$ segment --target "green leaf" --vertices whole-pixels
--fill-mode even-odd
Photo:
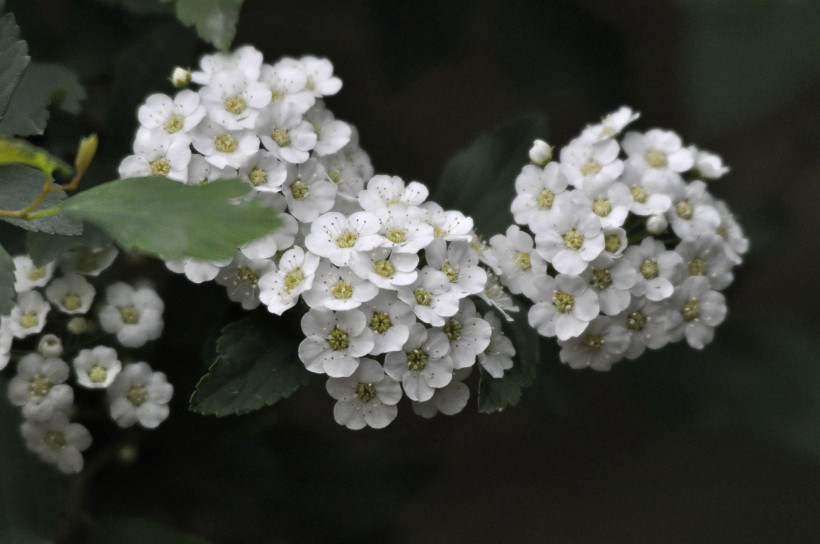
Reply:
[[[14,263],[11,257],[2,245],[0,245],[0,316],[9,315],[14,306],[15,292],[14,283],[15,285],[15,268]]]
[[[276,212],[263,206],[258,199],[246,199],[240,203],[232,202],[250,191],[248,184],[240,179],[216,181],[203,186],[187,186],[163,177],[145,177],[112,181],[87,190],[62,202],[59,208],[69,216],[97,226],[123,248],[169,258],[183,258],[220,259],[232,257],[241,245],[270,233],[280,224]]]
[[[148,520],[132,518],[112,518],[104,521],[92,536],[92,542],[100,544],[116,543],[121,544],[209,544],[205,539],[181,532]]]
[[[229,49],[234,38],[239,17],[239,12],[244,0],[177,0],[176,13],[179,20],[187,26],[195,26],[197,32],[202,39],[225,51]]]
[[[23,140],[0,138],[0,165],[5,164],[14,164],[28,166],[35,168],[45,173],[51,174],[56,171],[66,175],[71,175],[72,171],[71,167],[63,161],[58,158],[51,155],[46,151]]]
[[[271,320],[248,317],[224,327],[217,344],[217,358],[207,374],[199,381],[190,402],[190,409],[201,414],[221,416],[232,414],[241,414],[272,405],[296,391],[299,387],[308,383],[310,374],[298,358],[296,344],[292,335],[285,334],[271,326]]]
[[[44,173],[25,166],[5,165],[0,167],[0,209],[9,210],[16,210],[23,209],[34,201],[40,193],[44,184]],[[26,220],[3,217],[1,219],[27,230],[52,234],[77,235],[82,233],[82,224],[73,218],[59,215],[32,220]],[[41,207],[46,208],[54,206],[65,200],[66,196],[63,191],[55,191],[47,195]]]
[[[478,138],[467,148],[453,156],[447,163],[431,199],[436,201],[446,208],[459,210],[472,217],[479,232],[487,236],[505,231],[513,221],[509,207],[515,195],[514,183],[522,167],[528,163],[528,151],[535,139],[545,137],[547,129],[545,120],[539,115],[531,115],[494,129]]]
[[[84,225],[82,234],[75,236],[67,236],[46,234],[34,232],[28,232],[26,236],[26,244],[27,252],[37,266],[41,266],[55,259],[66,252],[79,247],[86,247],[92,249],[105,247],[112,243],[111,239],[93,225]]]
[[[6,14],[0,18],[0,123],[2,123],[7,111],[12,96],[31,58],[27,55],[28,50],[26,42],[18,39],[19,35],[19,29],[12,14]]]
[[[45,544],[55,541],[61,501],[61,477],[57,471],[39,460],[25,448],[19,429],[22,419],[19,410],[11,405],[3,398],[0,402],[0,457],[3,463],[3,468],[0,472],[0,541],[4,544]],[[7,380],[0,377],[0,391],[7,391]]]
[[[513,367],[505,372],[504,377],[497,379],[493,378],[482,370],[479,386],[478,397],[478,408],[479,412],[488,414],[503,411],[506,407],[517,405],[521,397],[523,389],[531,385],[535,379],[537,370],[541,355],[541,338],[533,328],[527,323],[527,307],[522,300],[518,300],[519,311],[512,315],[514,319],[513,323],[505,322],[505,333],[510,337],[516,350],[516,354],[513,358]]]
[[[85,92],[74,73],[64,67],[57,65],[32,63],[23,75],[12,96],[5,117],[0,123],[0,135],[17,136],[29,136],[43,134],[49,117],[48,107],[53,106],[77,115],[81,108],[80,101],[85,98]]]

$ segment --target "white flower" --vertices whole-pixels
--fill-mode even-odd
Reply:
[[[480,293],[484,290],[487,282],[487,272],[479,266],[478,254],[464,241],[455,241],[448,243],[441,239],[435,239],[425,250],[425,254],[428,265],[444,273],[447,277],[451,284],[451,291],[462,296]]]
[[[312,56],[305,56],[299,59],[307,77],[306,88],[312,92],[317,97],[335,95],[342,88],[342,81],[337,77],[333,76],[333,67],[330,61],[324,58],[319,58]]]
[[[546,220],[539,217],[533,227],[535,235],[536,250],[540,256],[552,264],[559,273],[578,275],[583,272],[591,261],[600,255],[604,249],[605,241],[599,218],[589,210],[578,207],[576,203],[567,201],[565,206],[561,207]]]
[[[258,280],[259,294],[260,301],[268,307],[269,312],[279,315],[296,304],[300,294],[312,287],[314,276],[320,261],[319,257],[309,252],[305,252],[301,247],[295,246],[283,254],[279,262],[278,269],[262,275]]]
[[[176,273],[182,273],[193,283],[201,283],[213,280],[218,274],[221,269],[230,263],[230,259],[210,260],[206,260],[194,258],[183,258],[179,259],[166,259],[165,264],[168,269]]]
[[[245,163],[239,168],[238,175],[248,180],[256,191],[277,193],[281,191],[281,187],[287,177],[287,169],[285,164],[271,153],[262,151],[249,157]]]
[[[399,299],[410,305],[416,315],[421,321],[436,326],[442,326],[446,323],[444,318],[454,316],[458,310],[459,301],[462,296],[452,291],[450,281],[446,274],[430,267],[426,267],[420,272],[416,281],[412,284],[398,287],[398,295]]]
[[[557,336],[559,340],[564,340],[581,335],[587,327],[590,321],[598,315],[600,309],[597,295],[581,277],[560,274],[555,278],[548,276],[543,276],[535,280],[538,295],[536,299],[537,303],[529,309],[528,322],[543,336],[548,337]]]
[[[367,426],[378,429],[386,427],[394,420],[397,414],[397,405],[402,395],[398,382],[387,376],[379,363],[371,359],[363,358],[354,374],[346,378],[329,378],[326,384],[327,391],[337,402],[334,407],[334,417],[336,422],[353,430],[361,429]]]
[[[105,346],[97,346],[92,349],[82,349],[73,360],[73,365],[79,385],[89,388],[106,388],[111,385],[122,369],[122,365],[115,350]]]
[[[673,204],[668,213],[672,229],[682,240],[689,239],[694,239],[701,235],[716,233],[721,223],[721,217],[718,211],[712,205],[714,201],[708,191],[707,185],[703,181],[697,180],[687,185],[680,184],[673,188],[672,196]]]
[[[21,426],[21,432],[29,449],[35,453],[45,462],[52,464],[56,464],[59,470],[67,474],[80,472],[83,467],[83,458],[81,452],[88,448],[92,441],[90,434],[84,426],[76,423],[70,423],[66,415],[56,411],[49,420],[41,422],[33,421],[25,421]]]
[[[381,289],[396,290],[398,286],[408,285],[414,282],[418,276],[417,266],[419,262],[419,255],[412,253],[402,253],[385,248],[378,248],[369,252],[354,252],[349,263],[350,269],[358,276],[371,282]]]
[[[404,209],[421,205],[429,195],[429,190],[423,183],[412,181],[406,185],[404,181],[398,176],[377,175],[368,180],[366,189],[359,193],[359,199],[362,209],[374,213],[379,214],[393,208]]]
[[[46,323],[46,317],[50,310],[50,305],[45,301],[40,293],[36,291],[27,291],[18,294],[16,304],[12,310],[9,317],[9,326],[15,338],[21,339],[33,334],[41,333]]]
[[[433,227],[433,233],[436,238],[442,238],[448,241],[472,241],[474,224],[472,217],[466,216],[462,212],[450,210],[446,211],[439,205],[433,202],[425,202],[422,206],[427,212],[426,222]]]
[[[626,126],[639,118],[640,114],[625,106],[622,106],[617,110],[605,116],[599,124],[588,126],[582,133],[581,138],[592,143],[617,136]]]
[[[515,222],[519,224],[533,225],[536,219],[540,217],[540,221],[546,221],[554,208],[558,196],[565,192],[568,182],[566,178],[562,173],[558,163],[550,162],[543,169],[533,165],[525,165],[515,181],[516,196],[512,202],[511,209]]]
[[[733,263],[738,264],[742,263],[742,256],[748,251],[749,245],[749,241],[744,235],[742,229],[739,224],[735,219],[726,205],[723,201],[717,200],[712,204],[719,214],[721,221],[715,232],[723,238],[725,242],[724,248],[729,258]]]
[[[298,220],[304,223],[310,223],[333,207],[336,197],[337,189],[336,185],[329,181],[323,167],[314,159],[310,159],[297,167],[291,166],[288,170],[288,177],[283,185],[283,192],[287,201],[289,211]]]
[[[620,314],[613,319],[618,325],[626,329],[629,335],[630,342],[624,354],[625,358],[632,360],[643,354],[646,348],[659,349],[666,345],[670,339],[667,333],[668,305],[666,301],[658,302],[650,301],[644,297],[633,297],[628,307]]]
[[[572,196],[581,206],[590,210],[598,217],[603,228],[611,228],[623,226],[634,200],[629,188],[625,184],[610,180],[590,179],[584,185],[583,191],[574,191]]]
[[[60,278],[55,279],[45,290],[46,298],[62,312],[70,315],[85,314],[90,308],[97,290],[82,276],[78,274],[68,274]]]
[[[532,237],[514,224],[507,228],[506,235],[496,235],[489,239],[493,254],[496,258],[501,272],[499,278],[505,286],[514,294],[524,293],[531,299],[534,295],[533,282],[536,277],[546,274],[547,263],[535,251]]]
[[[284,59],[272,66],[263,65],[260,78],[270,89],[273,108],[293,109],[302,114],[308,111],[314,105],[315,97],[311,91],[306,90],[307,75],[301,65],[293,59]]]
[[[631,299],[630,290],[637,281],[637,273],[631,262],[625,259],[613,261],[609,259],[600,259],[592,262],[590,268],[582,274],[593,290],[597,293],[601,312],[610,316],[618,314],[628,306]]]
[[[173,85],[178,88],[185,87],[189,85],[191,81],[191,71],[178,66],[174,68],[170,79]]]
[[[474,303],[468,299],[462,299],[459,312],[447,320],[442,329],[450,344],[449,354],[452,360],[454,369],[468,368],[476,362],[476,356],[485,351],[491,342],[492,329],[489,323],[477,316]]]
[[[653,169],[642,171],[627,163],[622,179],[625,185],[629,187],[632,198],[630,209],[632,213],[642,216],[663,214],[672,206],[672,200],[670,195],[672,188],[678,181],[679,177],[673,173]]]
[[[104,247],[94,248],[80,247],[69,251],[63,254],[59,260],[59,267],[65,274],[74,273],[95,277],[108,268],[116,258],[119,252],[117,248],[113,245],[109,245]]]
[[[689,151],[694,155],[694,167],[697,177],[701,177],[709,179],[719,179],[729,172],[729,168],[724,164],[721,157],[713,153],[698,149],[694,146],[690,146]]]
[[[353,271],[346,267],[338,267],[326,262],[321,262],[316,272],[316,277],[310,290],[303,294],[304,301],[312,308],[325,308],[331,310],[351,310],[372,299],[378,295],[379,288],[370,282],[357,276]]]
[[[227,167],[238,168],[252,156],[259,151],[260,139],[252,130],[231,130],[223,126],[209,115],[191,132],[192,145],[205,159],[210,164],[219,169],[223,169]],[[210,179],[215,179],[212,175]]]
[[[231,130],[253,129],[260,111],[271,101],[271,93],[269,87],[264,83],[254,80],[247,79],[241,70],[231,70],[214,74],[207,85],[201,88],[199,92],[203,104],[208,110],[209,116],[216,122]]]
[[[428,329],[416,322],[411,328],[408,340],[401,351],[388,353],[385,357],[385,371],[391,378],[401,381],[406,395],[413,401],[425,401],[431,399],[435,389],[441,388],[449,384],[452,378],[453,366],[452,361],[448,355],[449,345],[447,338],[442,331],[435,329]]]
[[[711,290],[708,279],[704,277],[690,277],[680,286],[676,288],[674,293],[669,300],[669,326],[668,331],[671,341],[678,341],[685,336],[688,344],[695,349],[701,349],[707,344],[711,342],[714,336],[714,328],[724,321],[727,313],[727,309],[724,296],[716,291]]]
[[[262,53],[251,46],[243,46],[230,53],[217,53],[203,56],[200,61],[200,71],[195,71],[190,75],[193,82],[203,85],[207,85],[215,74],[225,71],[237,69],[242,71],[246,78],[251,81],[259,80],[263,59]]]
[[[680,137],[675,132],[652,129],[645,133],[631,132],[626,133],[622,142],[622,147],[629,157],[629,162],[641,170],[652,168],[672,171],[680,173],[691,169],[694,161],[691,151],[683,147]]]
[[[417,208],[405,209],[397,207],[383,212],[380,217],[381,221],[381,228],[380,233],[383,237],[383,246],[391,249],[395,252],[415,254],[430,244],[434,239],[434,230],[432,226],[424,222],[425,216],[423,212]]]
[[[281,108],[267,109],[260,114],[256,123],[256,130],[265,148],[284,161],[294,164],[304,163],[309,158],[311,150],[316,146],[317,136],[311,124],[303,118],[302,114],[296,107],[281,106]]]
[[[143,428],[154,429],[168,417],[169,413],[168,403],[173,395],[173,386],[167,382],[166,375],[162,372],[154,372],[146,362],[137,362],[125,366],[115,379],[108,389],[108,396],[111,418],[121,427],[130,427],[138,422]]]
[[[378,217],[371,213],[363,211],[352,214],[348,218],[337,212],[328,212],[317,218],[311,225],[311,233],[304,239],[307,249],[322,257],[327,257],[335,266],[348,266],[353,253],[370,251],[382,245],[383,238],[378,234],[381,227]]]
[[[724,241],[716,235],[704,235],[692,240],[683,240],[674,250],[682,257],[688,276],[704,276],[708,278],[712,289],[721,291],[733,282],[732,264],[724,248]]]
[[[17,294],[47,285],[53,275],[56,263],[52,261],[41,266],[36,266],[28,255],[21,255],[13,258],[15,273],[15,282],[14,287]]]
[[[637,246],[631,246],[625,251],[624,256],[638,273],[635,284],[631,289],[631,293],[636,296],[646,296],[649,300],[656,301],[664,300],[672,295],[675,285],[683,278],[684,270],[684,264],[681,256],[673,251],[667,251],[663,243],[648,236]]]
[[[312,309],[302,316],[301,325],[306,338],[299,344],[298,355],[308,371],[321,374],[326,374],[331,377],[348,377],[354,374],[360,363],[360,358],[366,355],[374,348],[374,332],[368,328],[364,313],[357,310],[334,312],[328,310]]]
[[[417,321],[410,307],[398,299],[395,293],[382,291],[377,297],[361,306],[360,310],[364,312],[367,324],[374,334],[374,345],[369,354],[374,356],[389,352],[399,351],[408,339],[410,326]]]
[[[58,358],[62,356],[63,350],[63,345],[60,338],[53,334],[46,334],[41,337],[37,346],[37,351],[45,357],[48,358]]]
[[[628,243],[625,229],[620,228],[603,229],[604,239],[604,250],[597,259],[616,259],[620,257],[627,247]]]
[[[8,396],[13,405],[23,407],[23,413],[26,418],[41,421],[49,419],[55,411],[64,412],[70,408],[73,403],[74,397],[73,391],[70,386],[63,383],[68,379],[70,371],[69,366],[62,360],[58,358],[47,358],[38,353],[30,353],[19,360],[16,376],[9,381]]]
[[[222,268],[214,279],[217,283],[227,287],[228,299],[241,303],[244,310],[251,310],[260,305],[260,299],[259,278],[268,273],[276,272],[276,265],[268,259],[250,259],[239,253],[226,267]]]
[[[504,335],[501,322],[497,315],[493,311],[489,311],[484,316],[484,320],[491,326],[491,334],[489,343],[483,352],[478,355],[478,362],[484,370],[494,378],[502,378],[505,371],[513,367],[513,358],[517,353],[510,339]]]
[[[609,317],[599,316],[591,322],[583,334],[578,337],[557,341],[562,348],[559,354],[560,361],[576,369],[588,367],[600,371],[609,371],[613,364],[621,360],[630,342],[629,335],[626,329],[616,325]]]
[[[206,158],[198,154],[192,154],[188,169],[188,176],[186,182],[187,185],[197,186],[206,184],[217,179],[228,179],[237,177],[238,173],[236,167],[227,166],[223,168],[218,168],[206,160]]]
[[[125,347],[136,348],[160,337],[164,325],[162,315],[164,308],[164,303],[154,290],[148,287],[135,288],[120,281],[106,288],[106,304],[99,313],[100,324],[104,331],[111,334],[116,334],[117,340]]]
[[[317,136],[317,141],[314,151],[318,156],[328,155],[336,152],[343,148],[350,141],[351,135],[351,127],[347,123],[336,120],[331,112],[319,100],[314,107],[305,114],[307,121],[311,123]]]
[[[531,162],[538,166],[542,167],[553,158],[553,148],[546,142],[544,140],[536,139],[533,144],[528,153]]]
[[[182,90],[172,100],[170,96],[162,94],[156,94],[150,95],[138,110],[138,119],[142,126],[149,129],[163,129],[167,134],[180,136],[192,130],[206,116],[206,108],[200,104],[200,95],[192,90]],[[183,141],[188,142],[187,136]]]
[[[432,398],[424,402],[412,401],[412,406],[415,413],[421,417],[430,418],[434,417],[439,412],[445,415],[452,416],[462,411],[466,407],[470,394],[469,388],[461,381],[468,377],[471,369],[470,368],[454,371],[453,378],[449,384],[439,389],[435,389]]]
[[[618,158],[620,147],[617,141],[610,139],[603,140],[592,143],[579,138],[574,140],[561,150],[560,156],[561,170],[571,184],[578,188],[583,189],[587,181],[594,181],[615,180],[621,175],[624,166],[622,161]]]
[[[520,309],[514,303],[510,295],[501,284],[498,277],[494,273],[489,273],[486,285],[483,291],[477,295],[497,310],[505,317],[507,321],[512,321],[513,319],[508,312],[516,312]],[[533,290],[532,294],[537,295],[537,291]]]
[[[0,316],[0,370],[6,367],[10,359],[10,353],[14,337],[10,323],[10,318],[7,316]]]
[[[177,181],[186,182],[188,178],[188,165],[191,159],[191,152],[187,138],[174,137],[170,135],[163,129],[149,129],[142,127],[137,133],[133,148],[135,154],[126,157],[119,166],[118,173],[121,178],[126,178],[150,176],[164,176]]]

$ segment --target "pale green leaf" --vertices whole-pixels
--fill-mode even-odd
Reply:
[[[31,58],[27,55],[28,50],[26,42],[19,39],[19,29],[12,14],[6,14],[0,18],[0,123],[4,119],[12,96]]]
[[[200,37],[223,51],[229,49],[234,38],[239,17],[239,12],[244,0],[177,0],[176,11],[178,19],[187,26],[194,26]]]
[[[217,359],[204,377],[199,381],[190,402],[190,409],[201,414],[221,416],[232,414],[241,414],[269,406],[290,395],[308,382],[310,375],[298,358],[297,345],[292,336],[276,330],[269,319],[265,320],[252,317],[248,317],[225,327],[217,343]]]
[[[97,226],[124,248],[167,258],[194,257],[204,259],[219,259],[232,257],[241,245],[272,232],[280,224],[276,212],[263,206],[258,199],[245,199],[240,203],[233,202],[250,191],[248,184],[240,180],[220,180],[201,186],[187,186],[163,177],[146,177],[118,180],[97,186],[74,196],[61,203],[60,209],[69,216]]]
[[[0,167],[0,209],[9,210],[20,210],[32,203],[40,193],[44,184],[44,173],[38,170],[24,166],[6,165]],[[33,220],[25,220],[13,218],[0,218],[26,230],[49,233],[50,234],[77,235],[82,232],[82,224],[77,220],[61,215],[57,215]],[[67,197],[63,191],[55,191],[47,195],[41,207],[42,209],[55,206]]]
[[[11,257],[4,248],[0,244],[0,316],[9,314],[14,305],[15,294],[14,282],[15,284],[15,268],[14,263]]]

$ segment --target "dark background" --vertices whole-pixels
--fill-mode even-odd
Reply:
[[[167,332],[156,348],[152,364],[168,373],[177,390],[170,419],[157,432],[113,433],[111,424],[95,429],[89,469],[82,477],[65,479],[61,531],[66,541],[82,541],[86,524],[114,515],[145,518],[191,532],[217,543],[358,543],[815,542],[820,540],[820,305],[817,252],[820,160],[820,3],[810,0],[635,0],[341,2],[337,1],[246,0],[234,44],[253,44],[272,62],[282,56],[313,54],[330,57],[345,87],[327,102],[337,117],[355,124],[377,171],[435,184],[448,158],[486,130],[533,112],[545,116],[549,129],[543,137],[560,146],[604,114],[625,103],[642,112],[637,128],[671,127],[688,142],[721,154],[733,170],[711,188],[729,203],[751,239],[751,250],[726,294],[731,314],[703,353],[677,346],[617,366],[609,373],[570,371],[547,351],[537,380],[517,407],[492,416],[476,414],[474,401],[458,417],[421,420],[403,403],[398,418],[386,431],[348,431],[333,422],[332,403],[320,378],[279,405],[242,418],[209,419],[185,412],[186,399],[211,358],[216,328],[240,315],[217,286],[195,286],[146,259],[121,263],[120,273],[152,276],[166,301]],[[174,65],[192,66],[210,48],[151,2],[132,0],[9,0],[34,60],[61,63],[76,71],[89,94],[80,118],[55,113],[41,145],[70,157],[79,135],[98,131],[102,145],[88,183],[115,178],[117,161],[130,152],[138,104],[151,92],[173,92],[166,79]],[[132,464],[117,463],[115,454],[123,443],[137,444],[139,453]]]

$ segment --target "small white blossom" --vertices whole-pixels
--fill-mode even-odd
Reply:
[[[682,258],[688,276],[705,276],[709,280],[711,288],[715,290],[723,290],[733,282],[732,264],[724,248],[724,241],[716,235],[704,235],[694,240],[684,240],[674,249]]]
[[[266,109],[259,116],[256,123],[256,130],[265,148],[284,161],[294,164],[304,163],[309,157],[317,142],[317,136],[311,124],[303,118],[302,113],[296,108],[283,106],[275,109]]]
[[[106,290],[106,302],[99,315],[100,324],[105,332],[116,335],[117,339],[123,346],[133,348],[140,347],[150,340],[154,340],[160,337],[164,325],[162,315],[164,308],[164,303],[154,290],[148,287],[140,287],[136,288],[121,282],[109,286]]]
[[[191,153],[188,139],[170,136],[163,128],[149,129],[143,127],[137,133],[133,148],[135,154],[127,157],[121,162],[118,171],[120,178],[126,178],[152,176],[164,176],[177,181],[186,182],[188,178],[188,165],[191,159]]]
[[[434,326],[443,326],[445,322],[444,318],[453,316],[458,311],[459,301],[462,296],[452,291],[449,279],[446,274],[430,267],[426,267],[420,272],[416,281],[412,284],[398,287],[398,295],[399,299],[411,306],[418,319]]]
[[[369,354],[374,356],[395,351],[399,351],[408,339],[410,327],[417,321],[411,308],[406,304],[398,299],[394,292],[381,291],[378,296],[360,307],[365,315],[367,325],[374,333],[374,346]]]
[[[414,180],[407,184],[398,176],[375,175],[369,180],[365,189],[360,192],[358,196],[362,209],[373,213],[380,214],[395,207],[399,209],[405,209],[421,205],[429,195],[429,191],[425,185]]]
[[[433,397],[435,389],[439,389],[449,384],[452,378],[453,366],[452,361],[448,355],[449,345],[447,338],[442,331],[435,329],[428,329],[416,322],[411,328],[408,340],[401,351],[388,353],[385,357],[385,372],[392,378],[401,382],[406,395],[413,401],[426,401]]]
[[[166,134],[181,136],[191,131],[206,115],[206,109],[200,102],[200,95],[196,92],[189,90],[182,90],[172,100],[170,96],[162,94],[156,94],[150,95],[138,110],[138,118],[141,125],[148,129],[162,129]],[[188,137],[181,139],[189,144]]]
[[[331,310],[351,310],[358,307],[363,303],[373,299],[379,292],[379,288],[370,282],[357,276],[353,271],[346,267],[337,267],[327,262],[321,262],[316,272],[316,276],[311,289],[303,294],[304,301],[312,308],[325,308]]]
[[[40,293],[36,291],[27,291],[18,294],[16,304],[12,310],[9,317],[9,323],[10,329],[15,338],[21,339],[33,334],[41,333],[46,323],[46,317],[50,310],[50,305],[45,301]]]
[[[694,146],[690,146],[689,151],[694,155],[694,169],[699,177],[710,179],[719,179],[729,172],[729,168],[724,164],[721,157],[713,153],[698,149]]]
[[[56,263],[52,261],[41,266],[36,266],[30,257],[26,255],[21,255],[13,258],[15,273],[15,282],[14,287],[17,294],[47,285],[53,275]]]
[[[82,349],[73,360],[73,365],[79,385],[88,388],[106,388],[111,385],[121,370],[122,365],[115,350],[105,346],[97,346],[91,349]]]
[[[449,241],[471,241],[473,236],[474,223],[472,218],[467,216],[458,211],[450,210],[445,211],[442,207],[433,202],[426,202],[421,206],[427,211],[427,217],[426,222],[433,227],[434,236]]]
[[[629,162],[641,170],[645,170],[651,168],[676,172],[680,173],[689,170],[693,165],[693,157],[690,150],[683,147],[680,137],[675,132],[653,129],[645,133],[629,132],[624,135],[622,146],[629,158]]]
[[[248,80],[255,81],[259,79],[261,71],[263,59],[262,53],[251,46],[243,46],[230,53],[217,53],[203,56],[200,62],[200,70],[192,72],[191,78],[196,84],[207,85],[215,74],[226,71],[237,69],[241,71]]]
[[[223,169],[228,167],[237,169],[251,157],[259,151],[261,141],[254,131],[249,129],[237,130],[227,129],[209,115],[190,133],[193,147],[213,166],[219,169]],[[216,179],[212,176],[208,179]]]
[[[172,83],[175,87],[180,88],[185,87],[189,85],[191,81],[191,71],[187,69],[178,66],[174,68],[170,79]]]
[[[668,301],[656,302],[650,301],[644,297],[633,297],[628,307],[620,314],[612,319],[619,325],[626,329],[629,335],[630,342],[623,356],[630,360],[636,358],[643,354],[646,349],[660,349],[668,343],[670,338],[667,333]]]
[[[432,398],[424,402],[412,401],[412,406],[415,413],[420,416],[428,419],[433,417],[438,413],[451,416],[461,412],[466,407],[470,394],[469,387],[461,381],[468,377],[471,369],[468,368],[454,371],[452,382],[442,388],[435,389]]]
[[[711,342],[714,336],[714,328],[722,323],[726,316],[727,312],[724,295],[710,288],[708,279],[704,277],[690,277],[680,286],[676,288],[675,292],[669,300],[669,326],[668,331],[672,342],[677,341],[685,337],[689,345],[696,349],[701,349]]]
[[[547,262],[534,251],[534,245],[532,237],[514,224],[507,228],[506,235],[495,235],[490,240],[493,254],[496,258],[501,272],[499,277],[503,284],[514,294],[524,294],[531,298],[534,296],[533,282],[535,278],[546,274]]]
[[[193,283],[201,283],[212,280],[218,275],[219,271],[230,263],[230,259],[210,260],[206,260],[194,258],[183,258],[179,259],[166,259],[165,264],[168,269],[176,273],[182,273]]]
[[[258,281],[260,301],[267,306],[270,312],[279,315],[296,304],[301,294],[311,288],[320,261],[319,257],[309,252],[305,252],[300,246],[294,246],[283,254],[279,262],[277,270],[268,272],[261,276]]]
[[[378,233],[381,227],[378,217],[371,213],[363,211],[352,214],[348,218],[337,212],[328,212],[318,217],[311,225],[311,232],[305,239],[306,248],[321,257],[328,258],[335,266],[347,266],[355,252],[369,252],[382,244],[383,239]]]
[[[600,259],[592,262],[590,267],[582,276],[586,279],[592,289],[597,293],[601,312],[610,316],[618,314],[628,306],[631,299],[630,290],[636,282],[638,273],[627,258],[614,261],[607,259]]]
[[[531,162],[538,166],[542,167],[553,158],[553,148],[546,142],[544,140],[536,139],[533,144],[528,153]]]
[[[90,308],[97,290],[81,275],[77,274],[66,274],[65,276],[56,279],[46,288],[45,293],[47,298],[56,308],[62,312],[70,315],[85,314]]]
[[[537,219],[542,222],[548,221],[550,215],[555,207],[556,199],[566,191],[568,183],[567,179],[561,172],[560,164],[552,162],[541,168],[531,165],[525,165],[515,181],[516,196],[510,207],[516,223],[521,224],[533,225]]]
[[[584,210],[573,203],[567,202],[566,206],[559,208],[547,222],[539,218],[533,228],[535,235],[536,250],[540,256],[552,264],[559,273],[578,275],[587,268],[589,263],[601,254],[606,244],[599,218],[589,210]]]
[[[383,212],[380,217],[381,221],[381,228],[380,233],[383,238],[383,246],[392,249],[394,252],[416,254],[423,248],[427,247],[434,239],[434,227],[424,222],[425,216],[423,212],[417,208],[405,209],[396,207]]]
[[[605,116],[599,124],[588,126],[582,133],[581,138],[592,143],[617,136],[626,126],[639,118],[640,114],[625,106],[622,106],[617,110]]]
[[[384,248],[378,248],[368,252],[354,252],[349,263],[350,269],[358,276],[371,282],[381,289],[395,290],[400,286],[408,285],[414,282],[418,276],[417,266],[419,262],[419,256],[414,253],[403,253]]]
[[[312,56],[305,56],[299,59],[307,77],[306,88],[310,91],[317,97],[335,95],[342,88],[342,81],[337,77],[333,76],[333,67],[330,61],[324,58],[319,58]]]
[[[491,328],[491,334],[489,343],[483,352],[478,355],[478,362],[485,371],[495,378],[501,378],[506,370],[509,370],[513,365],[513,358],[517,353],[510,339],[503,333],[501,321],[493,311],[489,311],[484,316],[485,322],[489,324]]]
[[[287,169],[285,164],[271,153],[262,151],[248,158],[246,162],[239,168],[238,173],[239,176],[249,181],[256,191],[277,193],[281,191],[281,187],[287,177]]]
[[[199,92],[203,104],[208,110],[209,116],[217,123],[231,130],[253,129],[260,112],[271,100],[271,93],[269,87],[264,83],[254,80],[247,79],[241,70],[231,70],[217,73],[212,76],[208,84],[202,87]]]
[[[334,407],[334,417],[337,422],[352,430],[362,429],[366,426],[378,429],[384,428],[394,420],[397,414],[397,404],[402,396],[400,384],[386,374],[379,363],[371,359],[363,358],[354,374],[346,378],[329,378],[326,384],[327,391],[337,402]]]
[[[240,303],[245,310],[251,310],[260,305],[260,299],[259,278],[269,273],[276,271],[276,265],[269,259],[250,259],[239,253],[228,265],[221,269],[215,278],[215,282],[226,287],[229,299]]]
[[[137,423],[148,429],[154,429],[168,417],[169,413],[168,403],[173,395],[173,386],[167,382],[166,376],[163,372],[155,371],[145,362],[137,362],[125,366],[108,388],[108,397],[111,418],[121,427],[130,427]]]
[[[336,198],[337,189],[336,185],[329,181],[323,167],[314,159],[310,159],[297,167],[291,166],[288,170],[288,176],[283,185],[283,192],[287,201],[289,212],[298,220],[304,223],[310,223],[317,219],[320,215],[332,209]]]
[[[447,320],[442,329],[450,344],[449,354],[452,360],[454,370],[473,366],[478,355],[486,350],[491,342],[492,330],[489,323],[477,316],[474,303],[467,298],[461,300],[459,312]]]
[[[624,256],[638,273],[631,293],[636,296],[646,296],[649,300],[656,301],[664,300],[672,295],[675,285],[683,278],[684,270],[684,264],[681,256],[673,251],[667,251],[662,242],[650,237],[644,239],[640,245],[630,247],[625,251]]]
[[[28,420],[21,425],[21,432],[29,449],[35,453],[45,462],[56,465],[60,471],[68,474],[80,472],[84,465],[81,452],[87,449],[92,441],[91,436],[85,426],[75,423],[70,423],[66,415],[56,411],[49,420],[40,422]]]
[[[560,274],[555,278],[548,276],[543,276],[535,280],[538,295],[536,304],[531,307],[528,316],[529,323],[543,336],[548,337],[557,336],[559,340],[564,340],[581,335],[587,327],[590,321],[598,315],[600,308],[597,295],[581,277]]]
[[[308,371],[338,378],[353,376],[360,363],[360,358],[368,354],[374,347],[374,333],[367,325],[364,313],[358,310],[334,312],[328,310],[312,309],[302,316],[301,325],[306,338],[300,344],[298,350],[299,357]]]
[[[343,148],[350,140],[352,131],[350,125],[342,121],[336,120],[331,112],[324,105],[321,101],[317,101],[316,105],[305,114],[305,118],[312,125],[317,136],[317,141],[314,150],[317,155],[322,156],[331,154],[336,152]]]
[[[9,400],[16,406],[22,406],[25,418],[44,421],[52,417],[55,411],[64,412],[70,408],[73,403],[74,397],[73,391],[70,386],[64,383],[68,379],[70,371],[69,366],[62,360],[58,358],[47,358],[38,353],[30,353],[19,360],[16,376],[10,380],[8,390]]]
[[[275,109],[292,109],[302,114],[308,111],[315,103],[315,98],[312,92],[306,89],[307,77],[303,67],[294,59],[284,59],[272,66],[263,65],[260,78],[269,87],[272,100],[271,107]]]
[[[443,272],[447,277],[451,285],[450,289],[460,297],[479,293],[483,291],[487,282],[487,273],[479,264],[478,254],[464,241],[455,241],[448,243],[441,239],[436,239],[424,250],[428,266]]]
[[[62,356],[63,350],[63,345],[60,338],[53,334],[46,334],[41,337],[37,346],[37,351],[46,358],[58,358]]]
[[[624,168],[623,161],[617,158],[621,149],[616,140],[609,139],[591,143],[579,138],[573,141],[561,150],[560,156],[561,170],[571,184],[582,190],[588,181],[597,181],[614,180],[620,176]]]
[[[557,341],[562,348],[559,354],[560,361],[576,369],[588,367],[600,371],[609,371],[613,364],[621,360],[630,342],[626,329],[615,324],[610,318],[600,316],[592,321],[581,336]]]

